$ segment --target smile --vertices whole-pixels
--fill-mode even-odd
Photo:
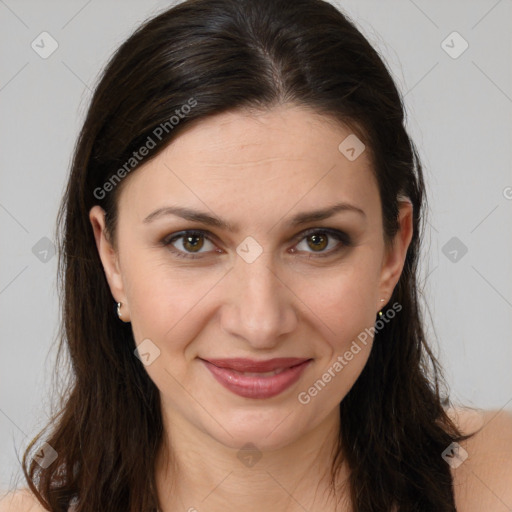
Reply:
[[[228,363],[229,360],[223,360],[225,367],[218,366],[210,361],[201,359],[202,362],[211,373],[216,380],[225,388],[237,395],[247,398],[258,399],[270,398],[283,392],[295,383],[313,360],[311,359],[299,359],[295,358],[292,362],[290,366],[283,367],[281,362],[281,366],[268,371],[254,371],[254,362],[250,362],[238,360],[234,363]],[[271,360],[271,361],[260,363],[259,366],[265,366],[279,364],[279,360]],[[231,367],[227,367],[228,364],[240,368],[244,367],[251,371],[242,371]]]

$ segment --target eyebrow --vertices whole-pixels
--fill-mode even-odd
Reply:
[[[216,216],[203,212],[189,208],[173,206],[167,206],[155,210],[143,219],[143,223],[147,224],[157,219],[165,216],[172,215],[191,221],[194,221],[221,229],[233,232],[239,232],[238,226],[231,223]],[[346,202],[340,202],[326,208],[299,213],[290,219],[287,223],[288,226],[293,227],[303,224],[320,221],[328,218],[340,212],[353,212],[357,213],[366,219],[366,214],[361,208]]]

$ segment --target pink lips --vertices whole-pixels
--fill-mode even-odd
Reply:
[[[279,358],[263,361],[259,361],[237,358],[231,359],[217,359],[201,360],[220,384],[237,395],[248,398],[268,398],[278,395],[298,380],[302,373],[312,360],[303,358]],[[271,375],[244,375],[244,372],[264,374],[268,372],[276,372]]]

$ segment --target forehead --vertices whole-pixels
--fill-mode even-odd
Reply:
[[[326,157],[334,152],[339,152],[338,147],[341,141],[352,133],[351,129],[335,121],[331,117],[323,116],[308,108],[287,104],[263,111],[247,110],[231,111],[210,117],[193,124],[172,142],[169,147],[171,152],[182,151],[188,152],[190,160],[201,164],[238,166],[257,164],[264,165],[269,157],[285,158],[290,161],[301,160],[325,162]]]
[[[251,112],[235,111],[212,116],[194,123],[171,142],[166,149],[146,164],[142,165],[128,177],[120,199],[120,215],[130,214],[142,219],[149,211],[170,202],[204,209],[210,206],[212,210],[237,211],[250,217],[263,208],[272,208],[275,214],[296,209],[310,209],[345,200],[356,203],[370,203],[366,207],[374,207],[378,194],[371,167],[369,151],[364,150],[355,160],[349,160],[338,146],[353,133],[349,128],[311,110],[293,106],[281,106],[268,111]]]

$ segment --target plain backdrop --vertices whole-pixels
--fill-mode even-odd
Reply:
[[[454,403],[490,409],[512,408],[512,228],[511,118],[512,106],[511,67],[512,0],[386,0],[353,0],[335,2],[348,14],[383,57],[403,93],[407,111],[407,126],[420,152],[426,176],[430,209],[421,265],[423,291],[433,324],[427,331],[435,351],[442,363]],[[22,482],[17,458],[47,420],[59,314],[56,284],[57,258],[51,254],[57,209],[68,175],[73,147],[98,75],[112,53],[142,21],[172,5],[167,1],[62,0],[58,1],[0,0],[0,166],[1,172],[0,203],[1,249],[0,282],[1,348],[0,375],[0,488],[10,488]],[[41,57],[41,37],[46,38],[46,52],[56,43],[58,47],[48,58]]]

